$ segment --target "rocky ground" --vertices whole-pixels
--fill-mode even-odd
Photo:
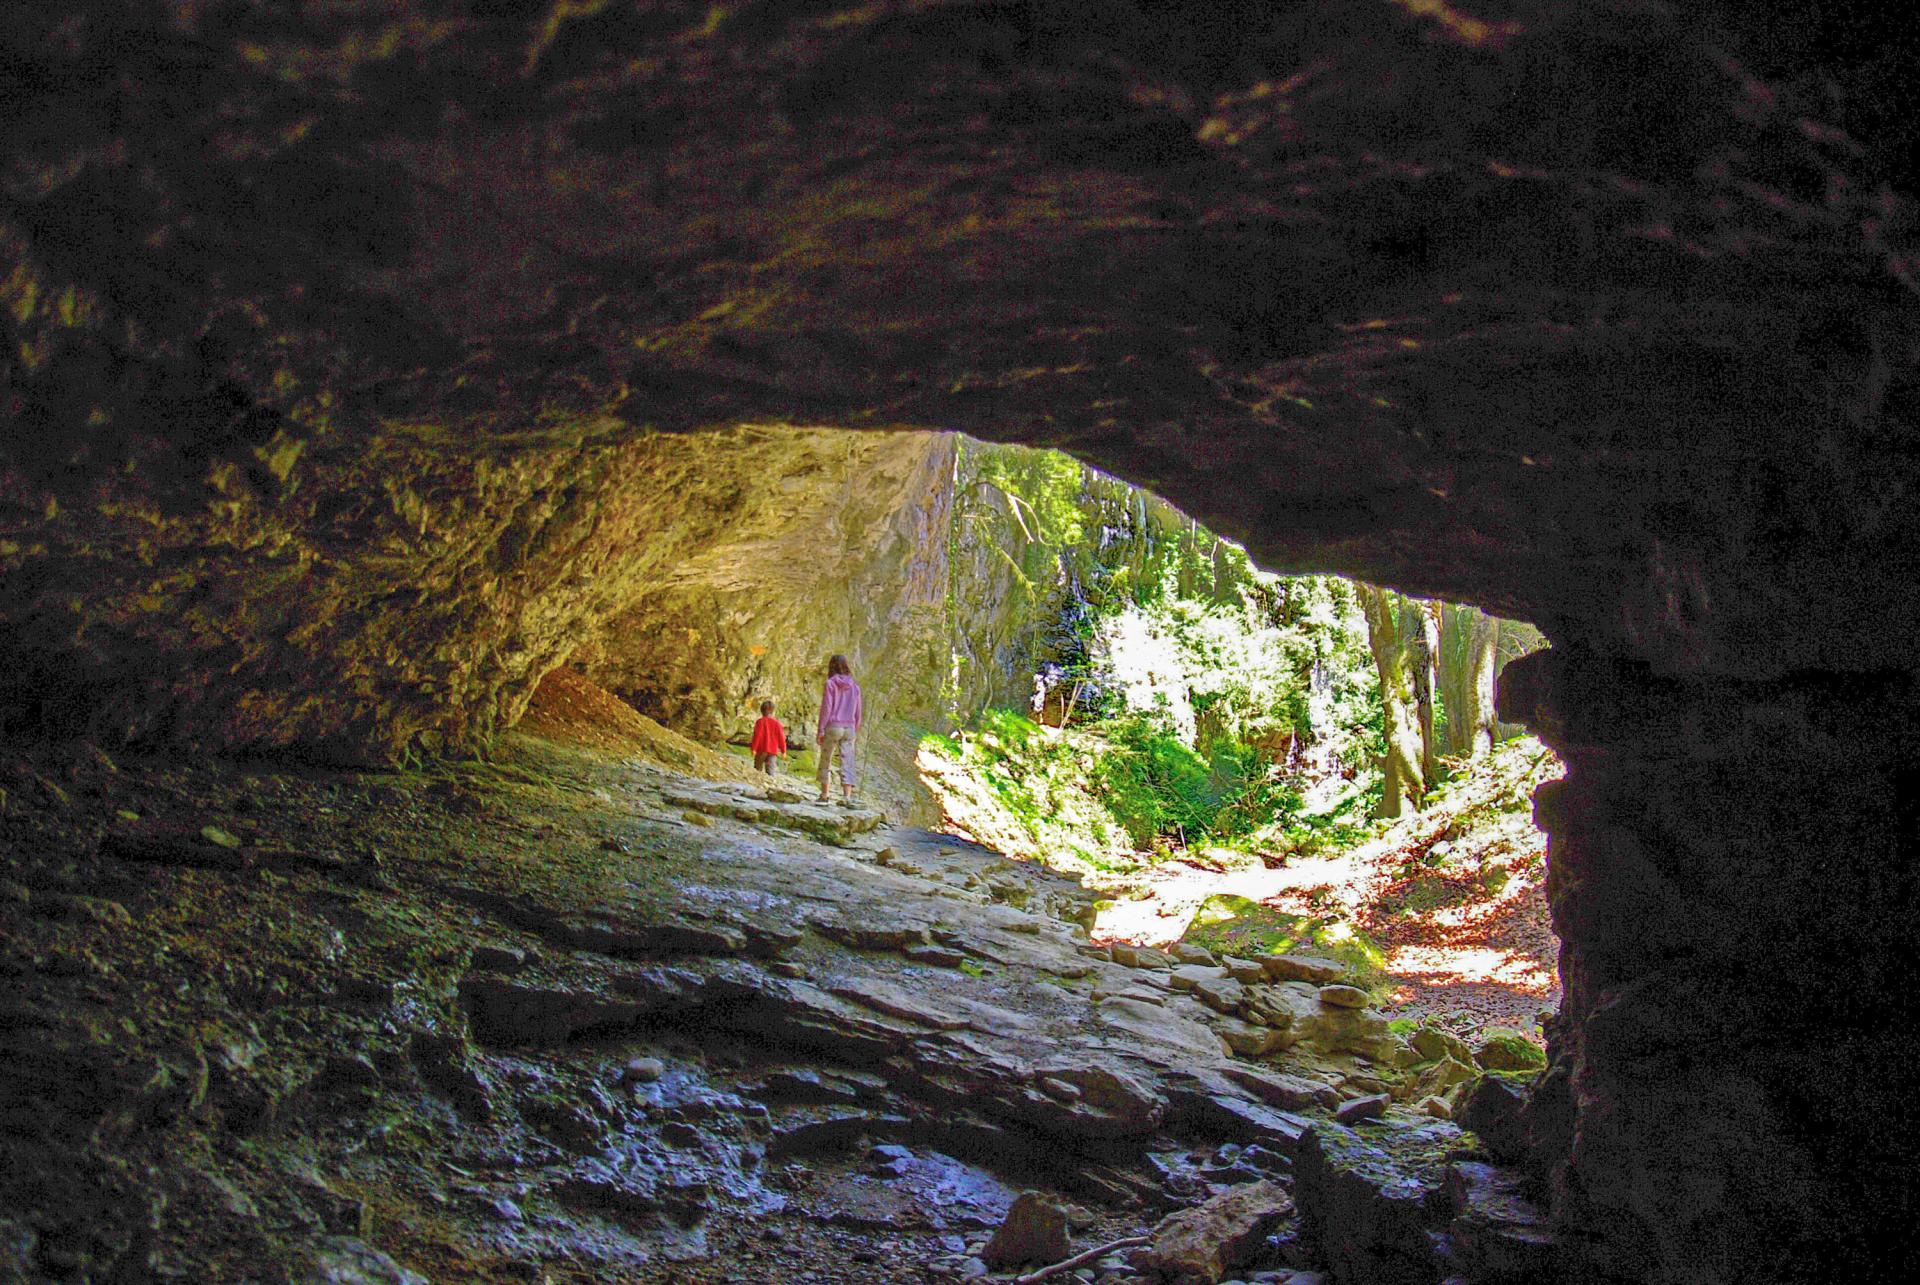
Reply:
[[[296,769],[274,762],[112,757],[84,745],[0,757],[6,1085],[0,1100],[0,1280],[890,1282],[1017,1272],[1112,1241],[1146,1237],[1064,1275],[1081,1281],[1286,1280],[1330,1267],[1357,1281],[1389,1259],[1438,1281],[1429,1230],[1469,1247],[1494,1191],[1504,1244],[1530,1244],[1526,1210],[1475,1176],[1476,1138],[1445,1118],[1499,1086],[1462,1042],[1432,1030],[1402,1040],[1324,960],[1245,960],[1090,943],[1094,895],[1062,877],[933,832],[886,825],[877,811],[814,805],[783,788],[689,777],[630,753],[519,736],[493,762],[386,773]]]

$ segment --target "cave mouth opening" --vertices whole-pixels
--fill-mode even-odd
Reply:
[[[1306,952],[1331,959],[1402,1023],[1440,1017],[1475,1031],[1498,1024],[1540,1044],[1542,1012],[1558,1002],[1557,948],[1544,901],[1544,837],[1531,822],[1531,789],[1560,772],[1552,753],[1492,711],[1493,682],[1506,662],[1545,643],[1530,625],[1333,576],[1268,574],[1243,549],[1153,494],[1060,453],[942,433],[864,433],[757,427],[678,437],[645,492],[675,550],[641,557],[662,570],[632,586],[533,696],[522,731],[630,747],[698,777],[766,782],[748,769],[750,738],[766,701],[786,726],[791,752],[775,763],[775,786],[804,799],[816,788],[814,725],[825,657],[844,652],[863,686],[870,718],[859,739],[860,796],[897,820],[1061,873],[1097,895],[1086,924],[1098,944],[1240,956]]]

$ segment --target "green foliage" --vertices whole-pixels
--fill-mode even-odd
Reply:
[[[1216,740],[1205,757],[1145,718],[1134,717],[1110,727],[1111,746],[1095,765],[1093,778],[1113,815],[1138,847],[1146,848],[1161,837],[1183,837],[1188,844],[1242,837],[1298,808],[1299,795],[1276,782],[1257,749],[1237,742]]]
[[[1346,849],[1374,836],[1365,819],[1379,801],[1385,734],[1379,682],[1356,587],[1334,576],[1268,576],[1244,552],[1158,499],[1059,454],[966,441],[959,450],[950,557],[1006,561],[1009,600],[995,607],[993,632],[955,651],[946,689],[958,717],[962,692],[1024,702],[1029,677],[1042,680],[1047,720],[1067,728],[1041,728],[1020,709],[986,709],[963,734],[928,737],[923,746],[969,780],[969,803],[991,811],[994,838],[1052,862],[1119,869],[1181,846],[1230,845],[1282,856]]]
[[[1049,686],[1050,721],[1071,717],[1069,734],[1040,728],[1018,711],[992,708],[976,716],[966,734],[929,737],[922,746],[947,761],[968,765],[996,808],[1046,860],[1065,855],[1102,865],[1122,835],[1135,852],[1164,852],[1173,847],[1245,843],[1288,826],[1350,777],[1368,778],[1377,728],[1372,667],[1353,590],[1335,577],[1271,577],[1255,568],[1244,550],[1208,531],[1162,501],[1057,453],[965,442],[958,461],[958,510],[952,554],[1003,558],[1013,574],[1003,611],[1018,633],[969,650],[969,657],[1022,656]],[[1337,830],[1309,824],[1300,837],[1311,846]],[[956,701],[963,684],[957,658],[948,693]],[[1067,813],[1081,826],[1076,836],[1063,821]]]
[[[1212,772],[1217,743],[1262,747],[1267,759],[1316,757],[1312,772],[1368,770],[1372,668],[1355,596],[1347,583],[1332,577],[1276,577],[1258,571],[1242,548],[1213,534],[1165,502],[1055,452],[965,442],[959,463],[959,529],[1014,571],[1010,618],[1022,618],[1025,640],[1017,647],[1050,685],[1056,709],[1070,704],[1076,721],[1146,716],[1200,755]],[[1191,775],[1188,766],[1166,760],[1152,765],[1159,785]],[[1170,824],[1176,830],[1193,828],[1177,806]],[[1129,831],[1167,830],[1143,817]],[[1223,772],[1246,757],[1234,750]]]
[[[1070,456],[1054,451],[994,447],[982,444],[973,449],[974,478],[1004,494],[1013,509],[1016,521],[1031,544],[1075,549],[1087,543],[1087,507],[1083,502],[1089,470]]]

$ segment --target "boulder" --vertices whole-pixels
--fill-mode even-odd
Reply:
[[[1045,1095],[1049,1103],[1065,1102],[1069,1109],[1064,1119],[1072,1132],[1096,1137],[1132,1137],[1152,1132],[1165,1118],[1168,1103],[1151,1085],[1135,1075],[1104,1065],[1057,1059],[1033,1068],[1037,1079],[1055,1081],[1076,1091],[1070,1101],[1055,1093]],[[1056,1113],[1049,1115],[1050,1123],[1063,1118]]]
[[[1203,983],[1226,979],[1228,975],[1222,968],[1201,964],[1185,964],[1172,969],[1168,977],[1174,989],[1182,991],[1193,991]]]
[[[1236,1186],[1196,1207],[1169,1215],[1153,1230],[1151,1242],[1133,1261],[1139,1270],[1155,1272],[1182,1285],[1218,1285],[1230,1270],[1249,1260],[1259,1249],[1270,1230],[1293,1210],[1293,1202],[1284,1189],[1269,1180]]]
[[[1192,988],[1194,994],[1203,1004],[1219,1013],[1232,1014],[1240,1008],[1245,998],[1245,987],[1239,982],[1227,977],[1214,977],[1198,983]]]
[[[1318,997],[1323,1004],[1339,1008],[1358,1009],[1366,1007],[1368,1002],[1368,992],[1358,987],[1342,984],[1330,984],[1319,987]]]
[[[1260,1058],[1282,1050],[1289,1045],[1286,1034],[1271,1027],[1243,1020],[1237,1017],[1213,1013],[1206,1021],[1237,1057]]]
[[[1298,1110],[1313,1106],[1331,1109],[1339,1103],[1339,1094],[1334,1088],[1322,1082],[1286,1073],[1233,1065],[1221,1069],[1225,1077],[1250,1090],[1264,1103],[1288,1110]]]
[[[620,1079],[627,1083],[649,1083],[659,1080],[665,1074],[665,1064],[661,1059],[654,1057],[637,1057],[627,1062],[623,1068]]]
[[[1388,1094],[1372,1094],[1340,1102],[1334,1113],[1336,1121],[1343,1124],[1351,1124],[1362,1120],[1383,1117],[1392,1100]]]
[[[1313,988],[1292,983],[1292,985],[1247,987],[1241,1011],[1245,1019],[1283,1031],[1288,1031],[1303,1026],[1324,1011]]]
[[[1290,954],[1267,956],[1259,961],[1267,977],[1278,981],[1295,980],[1309,982],[1317,985],[1337,982],[1345,973],[1345,966],[1334,960],[1310,956]]]
[[[1176,942],[1167,949],[1174,960],[1182,964],[1218,965],[1219,959],[1213,952],[1203,947],[1188,942]]]
[[[1296,1023],[1292,1030],[1302,1043],[1327,1052],[1356,1054],[1384,1066],[1394,1065],[1403,1046],[1392,1036],[1387,1019],[1375,1010],[1322,1006],[1305,1021]]]
[[[1548,1063],[1544,1050],[1516,1032],[1499,1031],[1488,1034],[1473,1056],[1478,1065],[1487,1070],[1510,1071],[1543,1070]]]
[[[1441,1028],[1431,1025],[1423,1025],[1410,1036],[1410,1043],[1423,1060],[1437,1060],[1449,1057],[1460,1063],[1471,1065],[1475,1062],[1473,1052],[1464,1040]]]
[[[1460,1129],[1437,1119],[1406,1126],[1390,1120],[1361,1134],[1338,1123],[1318,1122],[1305,1133],[1294,1155],[1294,1195],[1301,1211],[1305,1238],[1336,1280],[1379,1285],[1430,1285],[1444,1275],[1432,1234],[1440,1228],[1448,1212],[1443,1196],[1449,1153],[1460,1144]]]
[[[1263,981],[1266,977],[1265,969],[1261,963],[1251,960],[1229,956],[1221,957],[1221,965],[1232,979],[1243,984],[1253,984]]]
[[[1496,1075],[1487,1075],[1474,1084],[1457,1116],[1463,1126],[1478,1136],[1489,1154],[1502,1163],[1515,1164],[1522,1162],[1529,1154],[1529,1140],[1524,1113],[1528,1095],[1523,1087]]]
[[[1029,1191],[1018,1197],[979,1256],[993,1270],[1024,1264],[1048,1264],[1062,1260],[1071,1253],[1068,1217],[1064,1208],[1042,1193]]]
[[[1291,1159],[1312,1125],[1307,1118],[1250,1100],[1242,1089],[1228,1083],[1220,1076],[1173,1076],[1163,1086],[1169,1101],[1169,1123],[1210,1139],[1244,1145],[1260,1145]]]
[[[1446,1095],[1458,1085],[1476,1078],[1481,1074],[1470,1062],[1462,1062],[1450,1056],[1443,1056],[1429,1066],[1423,1067],[1417,1072],[1414,1083],[1418,1091],[1424,1095]]]
[[[1115,942],[1110,948],[1113,962],[1132,968],[1164,970],[1171,968],[1172,961],[1168,955],[1149,947],[1139,946],[1124,942]]]

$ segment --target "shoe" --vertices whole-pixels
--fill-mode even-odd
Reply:
[[[828,795],[822,794],[814,801],[817,803],[827,803],[831,801]]]

